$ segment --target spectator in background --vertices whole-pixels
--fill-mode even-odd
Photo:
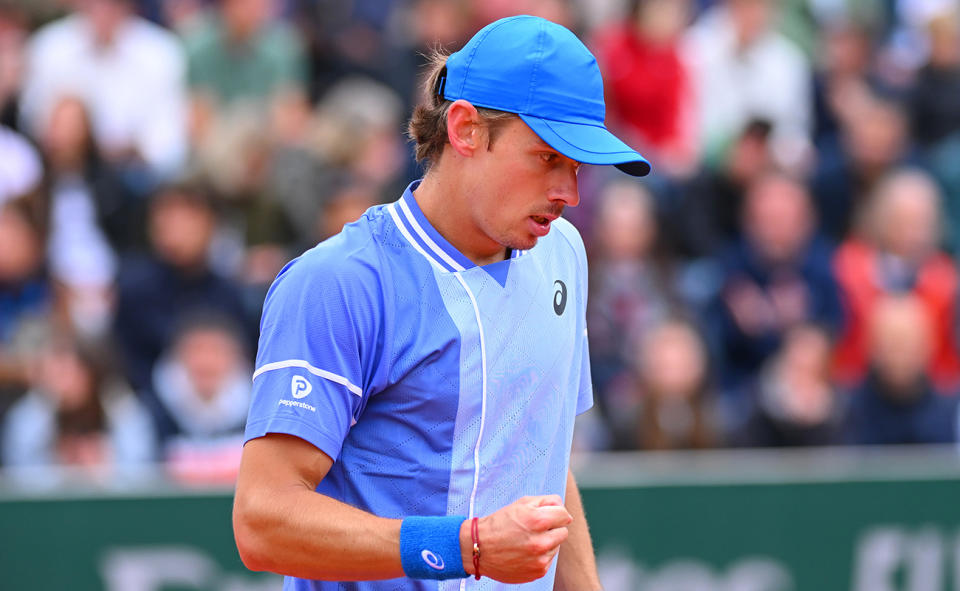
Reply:
[[[643,185],[634,182],[614,181],[606,186],[600,196],[591,251],[591,283],[587,314],[591,355],[591,372],[600,410],[610,417],[618,411],[607,404],[607,391],[631,374],[636,357],[635,345],[651,327],[666,317],[676,303],[670,288],[671,278],[667,263],[657,251],[658,230],[652,198]]]
[[[749,123],[725,153],[719,166],[715,168],[702,168],[697,176],[685,183],[676,202],[666,206],[666,217],[672,246],[683,256],[696,258],[713,256],[730,242],[739,239],[745,191],[774,166],[770,137],[771,127],[767,121],[755,120]]]
[[[689,0],[631,0],[626,19],[599,33],[595,41],[597,59],[603,69],[608,109],[608,124],[622,130],[629,137],[636,138],[633,144],[643,146],[662,170],[672,175],[683,176],[694,171],[697,155],[697,138],[695,97],[689,68],[682,58],[679,44],[690,16]]]
[[[396,131],[402,124],[402,102],[396,94],[388,88],[365,78],[350,78],[342,81],[329,91],[318,107],[318,126],[316,140],[326,163],[347,173],[349,177],[357,181],[369,183],[381,191],[392,191],[398,188],[398,176],[403,173],[408,149]]]
[[[19,113],[19,101],[24,63],[24,51],[27,37],[29,32],[27,15],[22,8],[7,2],[0,2],[0,127],[4,126],[16,129],[18,125]]]
[[[288,239],[297,251],[314,246],[320,237],[316,229],[324,225],[322,218],[326,202],[344,187],[363,186],[365,192],[372,193],[376,203],[382,201],[381,194],[397,189],[399,176],[406,170],[407,158],[402,139],[397,133],[401,120],[402,101],[391,89],[368,78],[352,77],[340,81],[329,90],[311,118],[300,129],[301,138],[286,142],[276,150],[268,172],[268,191],[290,225],[292,234]]]
[[[927,63],[918,71],[911,96],[910,107],[911,130],[918,144],[926,148],[934,147],[948,137],[960,131],[960,101],[955,97],[960,96],[960,9],[955,7],[932,19],[928,24],[930,51]]]
[[[0,206],[11,200],[30,195],[39,187],[43,172],[42,162],[38,154],[31,144],[20,134],[0,123]]]
[[[81,249],[94,251],[84,256],[108,257],[104,251],[125,252],[141,251],[146,247],[145,230],[145,200],[130,191],[121,179],[120,173],[104,156],[94,136],[88,109],[78,97],[63,96],[54,106],[47,125],[41,132],[38,139],[45,163],[44,197],[47,201],[43,209],[52,233],[53,250],[57,251],[61,240],[57,232],[80,232],[85,234]],[[112,275],[112,270],[104,269],[102,275]],[[65,253],[53,252],[54,258]]]
[[[113,375],[103,352],[88,344],[83,344],[59,335],[51,339],[44,347],[32,375],[30,390],[12,406],[3,425],[3,464],[12,469],[51,466],[69,466],[81,468],[93,475],[107,476],[155,459],[155,442],[150,418],[126,386]]]
[[[723,0],[704,13],[688,32],[686,43],[693,72],[698,103],[700,136],[707,163],[716,163],[729,143],[740,134],[751,120],[764,119],[773,125],[773,152],[780,166],[797,167],[808,157],[812,120],[812,99],[810,67],[805,56],[794,44],[775,30],[774,23],[778,4],[772,0]]]
[[[841,124],[851,118],[865,96],[877,89],[887,89],[887,85],[878,74],[875,62],[875,49],[874,32],[862,23],[849,20],[840,20],[826,23],[818,50],[818,66],[814,81],[815,103],[815,128],[814,139],[818,150],[837,151],[840,138]]]
[[[277,144],[266,130],[266,123],[262,113],[238,107],[220,112],[203,145],[199,146],[192,165],[191,179],[210,188],[210,196],[215,199],[221,231],[217,233],[216,255],[210,258],[218,272],[247,281],[248,254],[262,260],[266,258],[289,260],[297,236],[292,218],[285,212],[284,201],[278,196],[284,196],[291,185],[301,187],[306,178],[314,181],[312,198],[317,199],[316,191],[322,177],[313,174],[316,163],[313,155],[305,154],[307,173],[295,166],[277,166],[277,160],[288,164],[295,160],[284,146]],[[270,184],[279,168],[288,172],[275,187]],[[274,277],[279,268],[275,266],[266,272]]]
[[[312,203],[303,205],[305,218],[297,220],[297,239],[302,241],[302,249],[308,249],[340,232],[344,225],[358,220],[368,208],[380,202],[381,198],[378,188],[371,184],[347,179],[339,182],[332,181],[333,188],[321,200],[314,189]],[[243,276],[249,298],[248,303],[252,316],[256,316],[272,282],[291,258],[289,250],[268,244],[252,244],[246,249]]]
[[[48,231],[47,256],[52,278],[58,283],[58,299],[75,331],[92,338],[104,337],[109,327],[117,260],[117,250],[133,248],[143,231],[142,217],[139,210],[140,200],[126,189],[111,166],[104,161],[94,140],[86,109],[79,99],[64,96],[54,107],[47,125],[40,138],[46,165],[44,189],[40,197]]]
[[[892,0],[780,0],[778,4],[780,9],[777,25],[779,30],[798,45],[807,56],[814,57],[824,42],[824,33],[837,26],[845,27],[851,23],[881,32],[885,23],[887,6]]]
[[[328,89],[345,77],[356,76],[370,77],[402,91],[411,89],[408,83],[395,84],[404,73],[410,74],[406,61],[408,48],[403,46],[407,36],[403,21],[403,9],[413,4],[413,11],[418,11],[415,3],[397,0],[356,0],[349,2],[338,0],[292,0],[294,14],[293,21],[298,27],[308,49],[310,73],[310,98],[314,102],[322,98]],[[458,3],[470,0],[449,0]]]
[[[201,25],[190,30],[185,37],[188,60],[188,78],[195,109],[202,108],[216,112],[241,103],[252,104],[265,111],[273,101],[291,100],[290,109],[306,101],[306,67],[304,51],[296,32],[285,22],[274,19],[278,0],[221,0],[215,7]]]
[[[53,290],[45,269],[43,255],[43,236],[39,226],[23,202],[8,202],[0,205],[0,415],[14,395],[22,392],[27,383],[26,369],[34,352],[38,335],[46,332],[51,320],[53,305]]]
[[[955,255],[960,252],[960,169],[956,165],[960,156],[960,101],[956,100],[960,93],[960,7],[946,6],[941,14],[930,20],[927,29],[929,33],[930,51],[927,63],[919,70],[910,98],[910,117],[912,131],[929,167],[944,190],[944,208],[948,221],[945,227],[945,241]]]
[[[912,75],[923,66],[931,52],[931,43],[928,35],[930,23],[957,8],[955,0],[887,0],[890,5],[890,28],[883,58],[892,74],[899,74],[902,85],[907,86],[913,81]]]
[[[239,465],[243,431],[250,399],[252,370],[247,359],[245,338],[232,321],[217,316],[185,317],[183,326],[170,348],[156,365],[153,374],[153,389],[171,421],[163,445],[163,456],[172,475],[180,480],[233,482]]]
[[[404,113],[424,98],[416,95],[422,91],[421,77],[427,64],[425,58],[427,51],[438,46],[452,52],[463,46],[470,36],[473,5],[470,0],[414,0],[403,14],[403,21],[407,30],[405,50],[397,53],[387,75],[387,81],[391,87],[397,91],[404,103]]]
[[[221,130],[214,134],[216,145],[211,144],[198,155],[204,178],[208,178],[217,187],[226,211],[225,222],[240,239],[234,249],[244,258],[243,281],[263,287],[264,292],[291,254],[313,246],[323,237],[317,230],[324,226],[325,203],[344,187],[361,187],[379,203],[384,192],[399,190],[397,182],[408,163],[403,138],[396,133],[400,123],[400,99],[389,88],[365,78],[355,77],[343,80],[331,88],[315,112],[306,117],[278,108],[268,137],[255,121],[241,116],[221,117]]]
[[[578,3],[574,0],[486,0],[482,1],[472,0],[473,25],[478,28],[489,22],[513,15],[524,14],[541,17],[561,25],[573,31],[578,31],[579,14],[577,13]]]
[[[747,418],[751,382],[766,362],[780,347],[784,336],[792,327],[811,322],[820,324],[832,331],[840,330],[842,314],[837,285],[831,273],[831,250],[817,235],[810,197],[804,186],[790,177],[779,173],[769,173],[756,181],[748,190],[743,213],[743,236],[718,259],[724,281],[707,320],[724,393],[724,418],[728,429],[736,428],[739,422]]]
[[[162,438],[168,435],[169,417],[152,390],[152,374],[155,363],[172,342],[176,328],[187,317],[207,311],[217,311],[248,331],[249,325],[240,284],[213,271],[208,262],[211,244],[217,225],[217,215],[210,197],[202,189],[185,186],[170,186],[159,191],[152,200],[148,215],[148,227],[152,252],[146,256],[130,258],[122,264],[117,283],[117,302],[114,330],[128,379],[156,416]]]
[[[598,410],[616,423],[616,447],[647,446],[651,426],[641,344],[684,308],[703,314],[697,326],[717,359],[713,373],[725,394],[710,441],[749,445],[833,444],[848,401],[835,392],[872,377],[869,320],[882,299],[909,295],[920,301],[933,321],[928,374],[937,393],[960,382],[956,262],[937,250],[938,244],[960,253],[960,24],[956,0],[597,0],[355,0],[0,0],[0,413],[27,389],[27,372],[46,333],[58,329],[83,337],[101,334],[114,306],[125,366],[168,441],[189,441],[156,389],[159,364],[180,367],[176,337],[181,315],[215,307],[250,332],[267,287],[290,256],[334,234],[414,173],[399,127],[424,50],[434,42],[456,50],[477,21],[516,12],[538,13],[561,22],[602,25],[592,34],[607,88],[608,122],[647,147],[670,177],[644,186],[608,182],[600,168],[579,172],[583,205],[567,215],[584,230],[591,259],[590,339]],[[757,189],[781,163],[795,164],[811,128],[817,151],[809,177],[816,213],[777,214],[774,222],[747,222]],[[177,204],[161,240],[147,237],[148,185],[178,172],[185,171],[216,188],[196,206]],[[783,35],[786,10],[819,30],[815,123],[810,124],[809,63]],[[928,178],[899,198],[880,197],[907,164],[928,168],[942,189],[939,206]],[[816,233],[844,246],[833,260],[849,322],[838,334],[837,300],[822,262],[829,247]],[[766,242],[804,243],[789,262],[767,260]],[[145,6],[170,25],[184,42],[132,15]],[[891,42],[879,15],[896,7],[901,21]],[[30,34],[30,29],[65,13],[70,15]],[[824,355],[831,355],[833,375],[824,376]]]
[[[879,182],[893,168],[906,165],[917,160],[911,148],[906,115],[902,106],[894,97],[868,92],[849,92],[845,97],[844,115],[840,120],[841,128],[840,143],[823,147],[811,183],[816,200],[823,234],[838,244],[852,233],[860,231],[857,226],[860,217],[869,206],[870,197]]]
[[[892,173],[877,187],[867,219],[867,233],[861,237],[852,237],[838,249],[834,263],[835,272],[847,305],[847,326],[838,344],[835,361],[836,376],[845,384],[863,379],[868,365],[870,319],[878,302],[887,294],[913,294],[936,322],[932,329],[928,369],[934,384],[946,389],[960,383],[960,358],[955,333],[957,327],[958,275],[954,262],[938,250],[941,213],[939,190],[927,173],[912,169],[901,169]]]
[[[652,450],[709,448],[717,443],[713,422],[713,409],[709,386],[708,360],[705,345],[693,325],[675,318],[662,320],[640,336],[640,343],[632,348],[636,353],[632,380],[620,384],[611,395],[609,420],[613,449],[641,449]]]
[[[368,185],[358,184],[348,185],[337,191],[324,203],[323,212],[317,221],[317,236],[319,240],[325,240],[340,232],[344,226],[359,219],[367,209],[377,204],[380,200],[380,196]]]
[[[142,193],[157,179],[169,178],[180,171],[187,153],[186,119],[185,59],[177,37],[133,14],[130,0],[78,0],[73,14],[42,27],[30,38],[20,107],[26,130],[37,136],[47,127],[55,106],[64,95],[78,96],[90,111],[94,135],[108,160],[128,172],[127,182]]]
[[[752,447],[778,447],[836,445],[842,442],[846,406],[831,381],[830,368],[832,345],[830,332],[813,324],[797,325],[788,331],[778,352],[768,360],[759,374],[755,388],[755,399],[750,418],[743,429],[729,435],[734,444]]]
[[[861,385],[855,390],[851,404],[849,434],[852,444],[950,443],[957,440],[956,424],[957,398],[944,396],[934,388],[926,374],[935,346],[935,316],[931,316],[929,307],[915,295],[883,297],[871,310],[869,321],[869,343],[871,370]]]
[[[182,36],[186,36],[195,28],[202,27],[206,9],[212,0],[137,0],[140,6],[139,13],[154,22],[158,22]]]
[[[294,253],[311,248],[319,242],[339,232],[344,224],[356,221],[367,208],[381,201],[381,187],[370,181],[356,178],[348,172],[325,161],[329,146],[324,143],[322,129],[327,123],[351,129],[353,133],[343,138],[346,145],[363,145],[368,128],[353,118],[338,119],[332,114],[326,114],[334,120],[325,122],[323,117],[313,117],[303,126],[292,120],[288,121],[290,133],[283,132],[289,140],[274,146],[266,172],[268,178],[256,206],[247,214],[243,280],[251,289],[251,309],[257,313],[271,283]],[[352,87],[360,94],[369,89],[375,95],[386,90],[371,82],[371,87],[361,85]],[[395,139],[384,133],[385,141]],[[366,95],[361,103],[371,99]],[[384,163],[389,168],[389,158]]]

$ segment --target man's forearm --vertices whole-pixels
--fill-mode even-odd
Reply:
[[[601,589],[593,548],[578,488],[571,472],[568,471],[565,504],[567,510],[574,519],[568,527],[569,537],[561,546],[559,551],[554,589],[558,591],[597,591]]]
[[[400,520],[385,519],[357,509],[335,499],[315,493],[314,489],[333,464],[332,459],[304,440],[286,435],[272,434],[249,442],[245,445],[238,478],[233,517],[235,536],[242,560],[252,570],[268,571],[309,579],[334,580],[385,579],[403,576],[399,552]]]
[[[253,570],[269,571],[301,578],[342,581],[384,579],[404,576],[399,555],[400,520],[385,519],[365,512],[333,499],[304,488],[300,490],[289,490],[268,499],[252,499],[240,497],[233,513],[238,544],[245,563]]]
[[[233,517],[236,541],[243,563],[252,570],[267,571],[308,579],[347,581],[387,579],[405,576],[401,555],[401,520],[382,518],[313,491],[334,463],[330,457],[300,438],[280,433],[250,440],[245,446],[238,478]],[[546,575],[559,546],[567,537],[571,517],[557,494],[522,498],[478,520],[482,551],[481,574],[506,583],[525,583]],[[453,532],[460,550],[454,560],[468,572],[473,572],[470,520],[459,523],[459,532]],[[406,543],[419,547],[408,527]]]

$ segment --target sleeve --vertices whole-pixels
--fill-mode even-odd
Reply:
[[[244,441],[272,433],[290,434],[306,440],[334,459],[338,457],[345,437],[361,412],[372,390],[373,373],[382,368],[381,321],[383,310],[377,277],[368,266],[342,255],[339,261],[330,256],[295,260],[283,270],[270,288],[264,305],[250,408]]]

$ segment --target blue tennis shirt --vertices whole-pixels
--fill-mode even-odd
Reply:
[[[410,515],[487,515],[525,495],[564,494],[575,415],[592,406],[586,330],[587,264],[582,240],[573,226],[561,218],[553,222],[551,232],[529,251],[514,251],[508,260],[478,267],[451,246],[428,222],[413,197],[414,182],[397,202],[371,208],[357,221],[285,266],[269,290],[264,307],[246,440],[272,433],[292,434],[310,442],[336,461],[316,491],[380,516],[397,519]],[[287,577],[284,590],[511,589],[493,580],[416,581],[407,579],[350,583],[307,581]],[[521,588],[552,590],[556,563],[547,576]]]

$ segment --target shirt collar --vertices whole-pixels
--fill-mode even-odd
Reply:
[[[413,194],[421,182],[417,180],[410,184],[405,191],[400,200],[388,206],[391,215],[406,239],[424,256],[436,266],[445,271],[462,271],[477,266],[450,244],[430,223],[420,208]]]
[[[442,271],[451,272],[463,271],[477,266],[476,264],[451,245],[429,222],[419,206],[413,193],[422,181],[416,180],[409,185],[399,200],[387,206],[389,212],[404,238],[431,263]],[[482,267],[504,286],[510,260],[525,254],[529,251],[512,250],[507,260]]]

